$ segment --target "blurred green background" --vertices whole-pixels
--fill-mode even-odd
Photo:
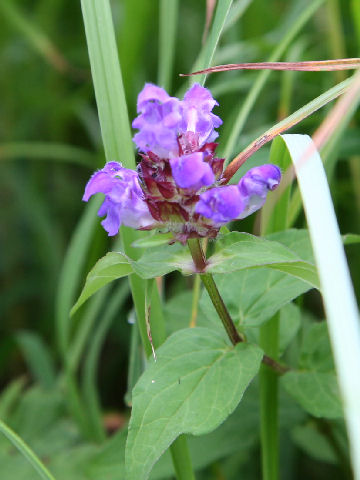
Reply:
[[[82,459],[94,452],[94,441],[104,442],[103,431],[95,421],[103,412],[116,414],[105,418],[107,431],[121,427],[128,414],[123,397],[127,390],[130,344],[136,350],[136,334],[131,335],[131,303],[125,281],[107,291],[109,301],[99,294],[75,316],[69,327],[72,337],[81,344],[75,367],[67,378],[66,357],[59,349],[59,322],[83,284],[85,274],[112,245],[96,219],[88,222],[89,241],[82,248],[80,234],[74,259],[84,256],[68,277],[64,276],[64,260],[80,220],[89,210],[81,200],[85,185],[91,173],[105,163],[91,77],[80,3],[72,0],[0,0],[0,192],[1,206],[0,249],[0,380],[0,413],[35,448],[52,458],[53,468],[63,472],[68,462],[69,473],[58,478],[122,478],[120,473],[101,477],[96,473],[83,473]],[[311,4],[311,0],[235,0],[230,23],[225,28],[213,64],[265,61],[292,30],[298,18]],[[136,96],[145,83],[158,81],[159,49],[159,2],[146,0],[113,0],[111,4],[130,118],[136,115]],[[291,41],[280,59],[289,61],[316,60],[358,56],[360,49],[360,9],[358,0],[326,0]],[[348,76],[347,72],[327,73],[273,72],[269,76],[248,116],[245,126],[232,151],[233,155],[273,124]],[[360,233],[360,132],[357,114],[324,153],[333,196],[342,233]],[[170,79],[170,93],[174,95],[186,82],[177,74],[191,71],[201,48],[206,8],[206,1],[181,0],[179,6],[173,73]],[[209,76],[207,85],[221,105],[216,112],[225,120],[220,132],[220,144],[225,143],[241,107],[260,72],[229,72]],[[301,446],[289,448],[289,458],[284,469],[300,465],[296,478],[342,478],[330,455],[318,454],[315,460]],[[0,457],[6,466],[4,479],[32,478],[22,458],[15,461],[2,451]],[[291,131],[312,134],[329,109],[325,107]],[[357,245],[347,250],[355,288],[359,296],[360,266]],[[166,282],[166,300],[192,283],[172,274]],[[95,412],[79,412],[79,407],[87,398],[90,387]],[[305,299],[315,314],[322,316],[322,308],[318,296]],[[44,434],[57,421],[50,444],[61,445],[48,453]],[[266,146],[252,158],[251,163],[266,161],[270,149]],[[244,478],[256,478],[257,466],[245,462]],[[130,378],[141,368],[141,356],[137,355],[137,363],[130,365]],[[69,406],[67,397],[72,379],[77,386]],[[204,474],[204,478],[219,478],[214,465]],[[241,224],[241,230],[252,231],[252,218]],[[95,419],[87,429],[85,415]],[[77,448],[74,462],[65,460]],[[247,450],[240,459],[244,462],[249,455]],[[304,220],[300,216],[297,225],[302,227]],[[45,411],[43,425],[39,419]]]

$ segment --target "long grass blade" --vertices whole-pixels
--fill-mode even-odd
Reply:
[[[175,48],[176,30],[178,14],[178,0],[160,0],[160,16],[159,21],[160,25],[159,36],[159,54],[158,77],[158,84],[162,86],[167,92],[171,91],[171,77],[175,54]]]
[[[55,479],[46,467],[40,460],[38,457],[22,439],[9,427],[2,421],[0,419],[0,430],[17,449],[28,461],[34,468],[44,480],[55,480]]]
[[[42,161],[57,161],[67,163],[76,164],[93,168],[96,166],[96,155],[81,148],[75,146],[62,144],[41,142],[18,142],[14,143],[10,143],[0,144],[0,162],[21,158]]]
[[[264,145],[283,132],[287,130],[301,121],[322,107],[348,90],[352,82],[352,78],[350,78],[330,89],[301,108],[288,117],[276,124],[252,142],[232,160],[225,170],[223,176],[223,182],[227,183],[246,160]]]
[[[91,68],[104,147],[107,161],[120,161],[128,168],[135,168],[135,161],[130,129],[129,120],[115,38],[111,12],[108,0],[82,0],[81,4],[83,14]]]
[[[61,73],[66,73],[74,70],[59,50],[45,33],[41,31],[38,27],[34,25],[28,20],[23,12],[17,7],[17,3],[5,0],[0,3],[0,10],[7,21],[19,31],[26,39],[31,47],[42,56],[54,68]]]
[[[233,0],[222,0],[217,3],[214,19],[210,31],[210,33],[205,44],[204,48],[201,52],[199,57],[197,61],[198,68],[202,66],[210,66],[222,32],[224,28]],[[205,74],[196,80],[203,86],[206,80],[206,76]]]
[[[57,293],[55,311],[57,334],[60,350],[64,359],[67,359],[70,327],[70,310],[74,302],[81,277],[82,272],[90,246],[92,237],[97,221],[96,213],[102,200],[99,198],[91,201],[86,207],[83,215],[73,235],[65,257],[60,275]]]
[[[302,198],[320,280],[323,299],[339,382],[350,443],[353,468],[356,479],[360,479],[360,384],[353,372],[360,372],[360,332],[358,311],[345,255],[325,173],[320,156],[310,137],[302,135],[284,135],[283,137],[292,158]]]
[[[246,98],[241,100],[241,107],[230,135],[224,149],[220,154],[226,158],[229,158],[234,150],[237,140],[250,113],[262,89],[270,75],[271,71],[267,70],[260,73],[255,81]],[[284,53],[292,41],[324,1],[325,0],[315,0],[309,4],[299,16],[295,20],[283,38],[270,55],[268,61],[273,62],[277,61]]]
[[[180,76],[189,76],[236,70],[270,70],[293,71],[333,71],[353,69],[357,69],[360,65],[360,58],[349,58],[345,59],[330,60],[318,61],[288,62],[267,62],[249,63],[229,64],[216,66],[186,74],[180,74]]]

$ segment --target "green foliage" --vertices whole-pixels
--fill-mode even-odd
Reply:
[[[266,267],[284,272],[297,278],[303,280],[313,287],[319,288],[318,280],[315,266],[309,262],[303,260],[296,254],[279,243],[267,240],[247,234],[236,232],[232,232],[219,239],[217,243],[216,253],[208,259],[207,273],[227,273],[252,267]]]
[[[338,418],[342,416],[342,408],[335,374],[324,372],[303,372],[288,372],[282,379],[282,384],[287,391],[294,397],[305,410],[315,417],[334,418]]]
[[[360,49],[359,2],[352,0],[350,9],[344,0],[321,1],[295,0],[269,3],[264,0],[218,1],[205,43],[201,41],[205,18],[205,2],[180,1],[84,0],[78,2],[1,0],[0,56],[4,74],[0,76],[2,137],[0,148],[2,214],[0,278],[0,385],[0,448],[1,480],[34,480],[53,476],[58,480],[120,480],[125,478],[125,447],[132,400],[133,406],[127,461],[133,479],[144,478],[156,461],[149,478],[165,480],[176,476],[170,451],[163,451],[180,432],[194,433],[185,435],[197,480],[252,480],[260,478],[259,392],[260,330],[278,322],[276,338],[280,362],[292,368],[279,380],[280,475],[284,478],[349,478],[350,458],[338,386],[346,376],[356,392],[354,367],[336,374],[333,349],[343,338],[350,347],[355,335],[346,336],[347,313],[342,309],[335,319],[340,332],[334,335],[323,320],[317,265],[339,265],[331,252],[319,264],[319,250],[325,253],[335,236],[322,226],[332,205],[310,226],[311,234],[324,233],[314,250],[303,214],[300,190],[290,181],[282,198],[271,192],[261,218],[256,215],[222,228],[219,240],[208,242],[208,272],[213,274],[222,297],[239,331],[249,343],[231,347],[206,290],[193,294],[193,263],[185,246],[168,245],[170,234],[122,231],[122,240],[113,244],[100,227],[96,213],[102,199],[93,199],[87,206],[80,201],[90,173],[108,160],[119,160],[127,167],[136,168],[130,123],[135,114],[137,94],[145,82],[161,83],[171,93],[184,92],[189,83],[177,74],[213,64],[273,60],[291,61],[356,56]],[[215,111],[225,121],[219,131],[219,156],[226,152],[225,163],[265,132],[268,137],[300,120],[297,130],[312,135],[329,112],[321,107],[348,91],[352,81],[340,72],[262,72],[230,72],[191,78],[190,82],[204,81],[220,104]],[[320,148],[357,295],[360,283],[359,243],[360,221],[359,119],[355,100],[336,120],[336,129]],[[244,164],[236,178],[252,166],[269,161],[281,166],[283,174],[294,156],[280,137],[269,148],[263,147]],[[327,318],[329,298],[344,301],[337,272],[325,276],[333,281],[333,292],[323,288]],[[314,184],[307,195],[310,214],[317,210],[323,188],[314,172]],[[139,424],[151,414],[151,426],[143,436]],[[144,359],[151,351],[150,334],[158,362]],[[160,424],[166,420],[167,429],[160,435]],[[160,391],[155,399],[150,395],[155,387]],[[199,328],[189,330],[190,320]],[[357,415],[351,415],[355,431]],[[131,455],[138,457],[132,466]]]
[[[214,335],[213,331],[202,328],[181,330],[169,337],[162,347],[157,352],[157,358],[146,370],[133,390],[133,407],[126,450],[127,475],[129,479],[138,479],[147,478],[152,466],[164,450],[180,433],[204,434],[216,428],[236,407],[249,383],[258,371],[262,355],[261,350],[254,345],[242,344],[232,347],[220,337]],[[236,378],[231,372],[237,371]],[[157,414],[161,410],[161,417]]]

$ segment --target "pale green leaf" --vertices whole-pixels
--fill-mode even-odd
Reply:
[[[263,268],[256,269],[248,269],[222,275],[215,275],[215,280],[222,297],[233,319],[239,326],[252,327],[258,326],[271,318],[278,310],[289,302],[308,290],[310,288],[309,284],[286,274],[269,269]],[[201,298],[201,307],[205,314],[213,321],[220,324],[214,308],[206,291],[203,291]]]
[[[186,274],[194,273],[194,265],[190,253],[187,248],[177,244],[173,245],[168,245],[152,249],[149,253],[144,254],[138,261],[130,261],[133,268],[134,272],[144,279],[148,279],[164,275],[172,271],[177,270],[181,271]]]
[[[323,434],[321,432],[313,420],[312,422],[305,425],[299,425],[294,428],[291,433],[291,437],[295,444],[298,446],[311,457],[321,461],[336,464],[338,459],[337,458],[336,452],[328,438]]]
[[[313,287],[319,288],[319,285],[315,266],[309,262],[304,261],[295,253],[280,243],[253,236],[249,234],[236,232],[232,232],[222,237],[218,243],[216,253],[208,259],[207,273],[227,273],[248,268],[266,267],[284,272],[297,278],[303,280]]]
[[[334,418],[338,418],[342,417],[342,409],[336,377],[335,373],[328,372],[300,371],[292,371],[285,374],[281,379],[281,383],[286,390],[307,412],[316,417]]]
[[[133,407],[126,449],[127,480],[139,480],[146,479],[154,463],[177,436],[185,432],[199,435],[212,431],[235,409],[249,383],[258,371],[262,357],[262,352],[257,346],[249,344],[238,344],[234,347],[229,345],[223,338],[215,335],[213,331],[203,328],[193,328],[179,331],[169,337],[157,351],[157,361],[151,363],[133,390]]]
[[[71,315],[73,315],[78,309],[88,298],[105,285],[115,280],[133,273],[133,269],[128,259],[124,254],[115,252],[109,252],[107,255],[99,260],[87,276],[85,285],[78,300],[71,310]]]
[[[133,242],[132,246],[138,248],[150,248],[162,245],[166,245],[169,244],[169,241],[174,240],[172,233],[159,233],[157,234],[149,235],[145,237],[141,238],[138,239]]]

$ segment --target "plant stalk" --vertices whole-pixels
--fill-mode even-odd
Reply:
[[[278,376],[269,366],[263,364],[260,369],[260,423],[261,443],[262,465],[262,480],[277,480],[279,476],[279,446],[278,423]],[[260,331],[260,347],[272,357],[277,357],[278,351],[279,314],[275,314],[275,316],[268,322],[261,326]]]
[[[209,273],[205,273],[206,267],[206,261],[204,253],[201,247],[199,239],[188,239],[188,246],[198,273],[221,320],[230,340],[233,345],[245,341],[238,332],[226,306],[216,285],[212,275]],[[283,374],[290,369],[275,360],[267,355],[264,355],[262,361],[266,365],[278,374]]]

